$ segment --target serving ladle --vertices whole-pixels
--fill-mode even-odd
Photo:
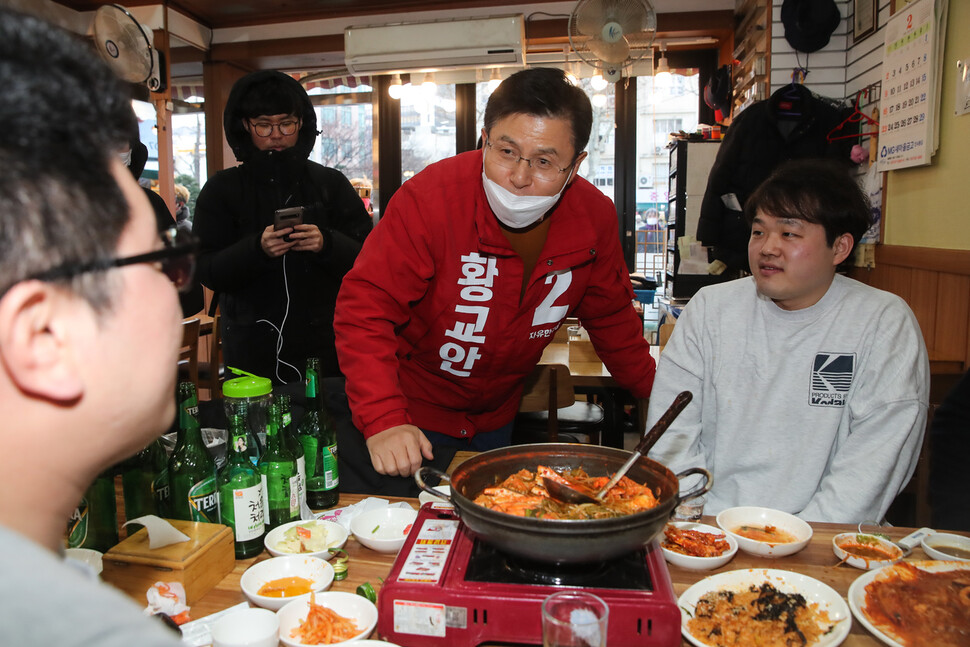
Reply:
[[[608,491],[612,489],[629,470],[637,460],[647,453],[692,399],[692,392],[686,391],[680,393],[661,417],[637,445],[629,459],[617,470],[609,481],[594,495],[587,494],[559,481],[543,476],[543,483],[552,498],[567,503],[575,504],[592,503],[597,504],[601,503]]]

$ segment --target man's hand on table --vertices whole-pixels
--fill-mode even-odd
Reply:
[[[411,425],[399,425],[383,431],[367,439],[366,443],[374,468],[378,473],[393,476],[411,476],[419,469],[424,459],[433,460],[432,444],[418,427]]]

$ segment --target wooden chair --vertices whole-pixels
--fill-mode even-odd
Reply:
[[[541,442],[578,442],[578,435],[587,435],[591,444],[601,443],[605,414],[601,406],[592,402],[577,401],[572,379],[567,366],[560,364],[537,365],[527,379],[512,433],[512,444],[523,444]]]
[[[179,380],[189,380],[198,388],[199,382],[199,363],[198,359],[199,345],[199,334],[201,322],[199,318],[194,318],[182,322],[182,341],[178,363]]]
[[[220,314],[217,310],[213,318],[212,331],[209,341],[209,353],[208,360],[200,362],[198,370],[201,388],[208,389],[210,399],[218,399],[222,398],[221,384],[224,378],[225,370],[223,362]]]
[[[672,334],[674,327],[674,323],[665,323],[660,325],[658,335],[658,345],[661,352]]]

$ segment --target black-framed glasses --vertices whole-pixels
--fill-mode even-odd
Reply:
[[[275,127],[278,129],[281,135],[286,136],[292,135],[298,130],[300,122],[298,119],[286,119],[278,123],[264,122],[254,122],[250,120],[249,123],[258,137],[270,137]]]
[[[68,262],[28,277],[35,280],[48,281],[66,280],[86,273],[104,271],[136,264],[147,263],[157,264],[159,270],[164,273],[180,292],[188,290],[192,283],[195,266],[195,258],[198,248],[198,240],[189,233],[172,227],[159,233],[165,247],[154,251],[122,258],[106,258],[83,262]]]
[[[572,163],[563,168],[559,168],[553,160],[544,157],[526,158],[520,156],[517,151],[508,147],[496,147],[487,139],[484,144],[495,154],[494,160],[498,165],[511,170],[516,169],[520,161],[526,162],[534,177],[543,181],[552,182],[556,181],[561,174],[571,169]]]

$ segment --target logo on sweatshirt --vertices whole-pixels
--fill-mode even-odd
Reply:
[[[854,374],[855,354],[818,353],[815,357],[811,376],[810,393],[810,406],[841,407],[845,405]]]

